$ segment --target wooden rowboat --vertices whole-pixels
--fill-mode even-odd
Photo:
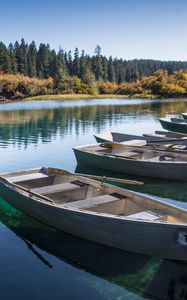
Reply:
[[[172,132],[162,131],[156,131],[148,134],[138,135],[127,134],[116,132],[98,134],[94,135],[95,138],[98,143],[109,142],[115,142],[119,143],[128,141],[139,140],[145,141],[149,144],[169,144],[167,143],[172,144],[187,145],[187,137],[186,135]]]
[[[163,128],[167,130],[181,133],[186,134],[187,134],[187,120],[180,118],[160,118],[159,120]]]
[[[167,150],[149,149],[151,148],[144,146],[135,146],[119,143],[105,143],[101,144],[97,144],[81,146],[73,148],[78,164],[84,164],[93,167],[126,174],[172,180],[183,181],[187,180],[187,156],[186,150],[169,151]]]
[[[102,244],[113,247],[147,255],[163,257],[172,259],[187,260],[187,211],[178,207],[150,197],[134,192],[110,185],[98,182],[63,170],[50,168],[37,169],[13,173],[5,174],[0,177],[0,192],[1,197],[16,208],[34,218],[55,228],[76,236]]]

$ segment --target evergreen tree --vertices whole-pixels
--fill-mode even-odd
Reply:
[[[22,37],[21,42],[20,46],[19,44],[16,43],[16,52],[15,52],[17,63],[17,71],[22,74],[27,75],[28,75],[28,68],[27,57],[28,45],[26,44],[24,39]],[[19,47],[17,46],[19,45]]]
[[[103,69],[101,53],[101,47],[98,45],[97,45],[94,52],[96,55],[97,56],[93,56],[92,61],[92,68],[93,72],[95,75],[97,81],[103,81]]]
[[[11,73],[11,67],[9,55],[6,47],[1,41],[0,44],[0,71],[2,71],[6,73]]]
[[[10,64],[11,73],[16,74],[17,72],[17,63],[15,54],[14,47],[12,43],[10,43],[8,47],[8,51]]]
[[[67,60],[68,72],[71,77],[73,74],[73,66],[72,53],[70,50],[67,55]]]
[[[108,68],[108,78],[110,82],[116,82],[116,79],[114,66],[113,61],[111,56],[109,57]]]
[[[37,50],[36,45],[34,41],[31,41],[33,42],[29,45],[28,50],[27,56],[28,68],[28,76],[32,77],[36,77],[37,75]]]
[[[67,60],[64,52],[63,49],[60,48],[57,55],[57,72],[56,77],[59,78],[63,78],[68,76],[69,75],[68,70],[67,64]]]
[[[108,80],[108,59],[107,58],[103,56],[102,59],[103,73],[102,78],[104,82],[107,82]]]
[[[100,57],[101,55],[101,48],[98,44],[95,48],[94,52],[97,57]]]
[[[80,77],[80,63],[79,52],[78,48],[75,48],[74,54],[73,67],[73,75]]]
[[[39,46],[39,48],[37,54],[37,74],[39,78],[48,78],[50,75],[50,65],[51,57],[50,48],[48,44],[46,45],[42,43]]]
[[[58,63],[57,56],[55,50],[52,50],[50,56],[50,62],[49,71],[49,75],[54,78],[57,76],[58,68]]]

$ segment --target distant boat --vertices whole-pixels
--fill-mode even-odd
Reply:
[[[130,146],[118,143],[105,143],[101,144],[97,144],[75,147],[73,149],[78,163],[88,165],[92,167],[103,169],[116,172],[140,176],[173,180],[182,181],[187,180],[187,153],[178,153],[174,151],[159,150],[155,149],[155,150],[139,146]]]
[[[148,142],[146,143],[155,144],[153,143],[159,144],[159,143],[163,144],[167,144],[167,143],[187,145],[187,135],[172,132],[162,131],[157,131],[147,134],[139,135],[135,135],[129,134],[115,132],[98,134],[93,135],[98,143],[107,142],[115,142],[119,143],[129,141],[136,140],[140,140]]]
[[[159,120],[163,128],[167,130],[181,133],[186,134],[187,134],[187,120],[179,118],[169,118],[171,119],[165,118],[160,118]]]
[[[183,118],[186,119],[187,119],[187,113],[182,113]]]
[[[187,242],[186,238],[187,234],[187,211],[183,209],[156,199],[117,187],[95,181],[63,170],[51,168],[42,168],[40,169],[30,170],[5,174],[0,176],[0,196],[10,204],[24,213],[50,226],[76,236],[108,246],[142,254],[180,260],[187,260]]]

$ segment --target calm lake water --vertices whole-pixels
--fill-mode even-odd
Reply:
[[[182,263],[139,255],[109,248],[82,240],[57,231],[31,219],[7,204],[4,200],[0,199],[0,300],[27,299],[47,300],[56,299],[167,299],[187,299],[187,265]],[[90,169],[83,166],[77,166],[72,147],[77,145],[95,143],[93,134],[104,132],[115,131],[139,134],[161,129],[158,118],[167,115],[176,116],[187,110],[187,100],[183,99],[167,100],[106,100],[45,101],[9,103],[0,105],[0,155],[1,159],[0,172],[4,172],[41,166],[54,166],[63,168],[71,171],[88,172],[99,174],[107,174],[103,171]],[[146,183],[142,186],[127,185],[123,187],[143,192],[187,208],[187,184],[167,181],[139,178]]]

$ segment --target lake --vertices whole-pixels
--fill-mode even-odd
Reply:
[[[98,245],[55,230],[36,221],[16,210],[1,199],[0,204],[0,234],[1,238],[0,247],[0,300],[27,299],[47,300],[52,299],[157,299],[186,299],[187,291],[187,273],[186,265],[182,263],[135,254]],[[88,172],[95,174],[106,175],[105,171],[92,169],[82,166],[77,166],[72,147],[91,143],[95,143],[93,134],[112,131],[140,134],[162,129],[158,119],[167,115],[178,116],[183,112],[187,111],[187,99],[181,99],[165,100],[115,99],[94,100],[41,101],[6,103],[0,105],[0,154],[1,160],[0,173],[42,166],[51,166],[63,168],[71,171]],[[140,186],[130,185],[124,187],[148,194],[178,205],[187,208],[187,183],[156,180],[145,178],[137,178],[144,181],[144,185]]]

